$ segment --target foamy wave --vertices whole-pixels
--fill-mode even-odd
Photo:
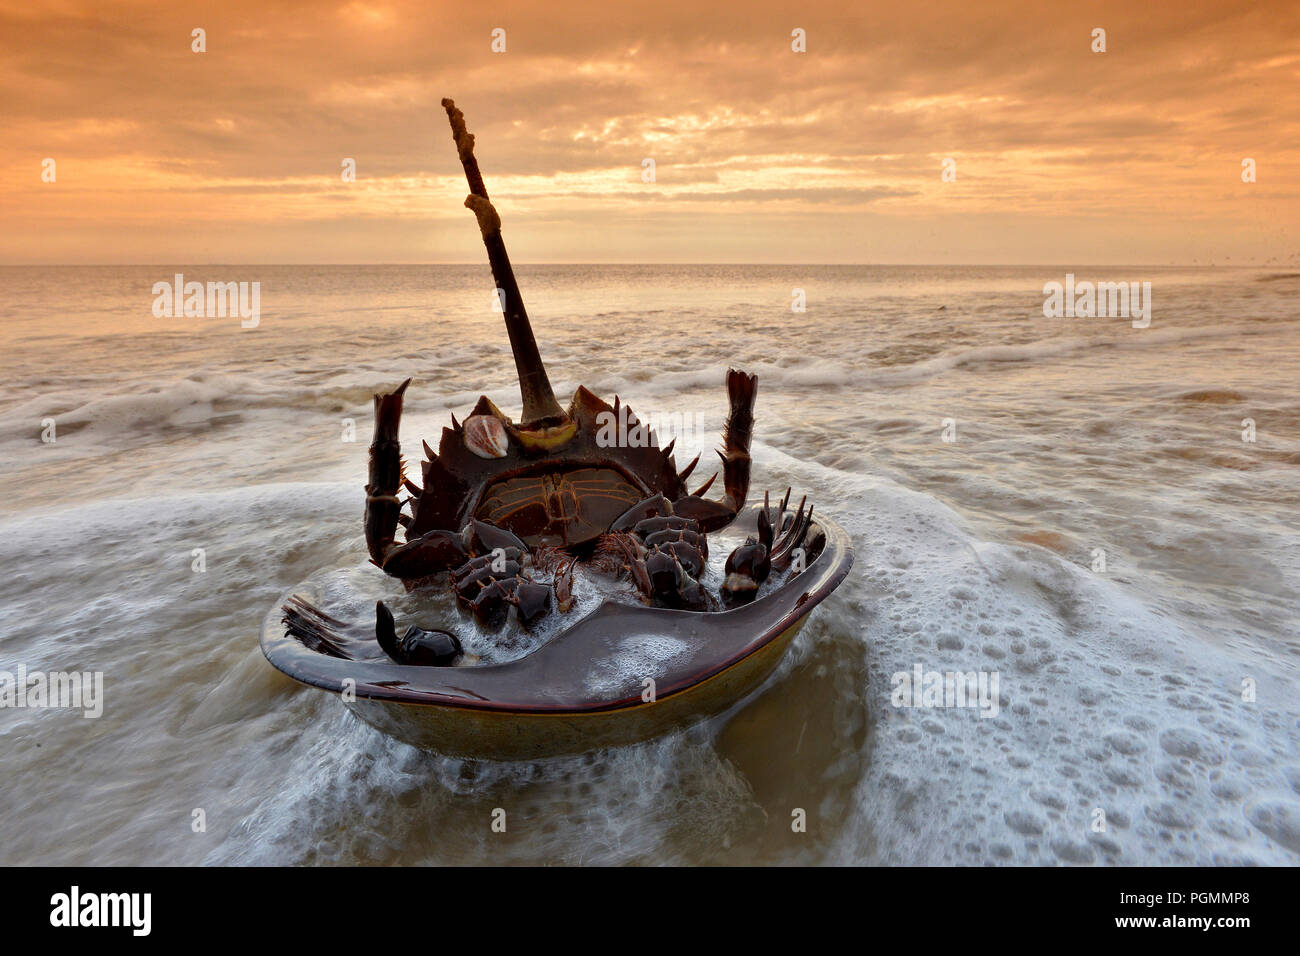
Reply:
[[[860,814],[840,844],[841,863],[857,861],[874,845],[882,863],[1110,863],[1294,865],[1300,858],[1300,839],[1278,819],[1300,820],[1300,803],[1273,760],[1295,752],[1297,711],[1287,704],[1296,669],[1282,650],[1264,645],[1226,649],[1147,605],[1133,593],[1044,549],[980,541],[946,508],[930,498],[882,482],[866,489],[846,519],[857,529],[858,568],[868,591],[879,595],[868,619],[857,617],[853,604],[833,604],[837,630],[859,634],[871,676],[862,691],[876,723],[875,752],[858,789]],[[984,719],[973,709],[893,707],[891,675],[909,672],[919,663],[925,671],[1000,673],[1001,714]],[[1270,708],[1243,702],[1241,675],[1255,675]]]
[[[1052,359],[1094,350],[1111,348],[1126,349],[1159,348],[1190,340],[1241,336],[1241,329],[1223,326],[1212,328],[1201,327],[1148,330],[1134,330],[1121,336],[1054,338],[1024,344],[979,346],[944,354],[908,365],[871,369],[864,374],[865,382],[876,385],[904,385],[931,379],[953,370],[973,365],[1030,362],[1042,359]]]
[[[91,398],[66,392],[55,392],[28,399],[0,415],[0,438],[30,438],[39,433],[41,420],[54,419],[57,435],[86,430],[104,437],[130,430],[154,429],[207,421],[217,414],[213,404],[228,400],[234,405],[247,404],[252,396],[267,393],[265,387],[249,377],[197,371],[187,377],[141,391],[122,394],[106,394]]]

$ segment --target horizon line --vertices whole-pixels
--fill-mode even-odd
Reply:
[[[1246,263],[1194,262],[1154,262],[1132,263],[1110,262],[966,262],[955,263],[935,262],[777,262],[757,261],[749,262],[727,261],[629,261],[549,261],[513,262],[513,266],[625,266],[778,267],[793,268],[826,267],[851,268],[883,267],[988,268],[1067,268],[1090,267],[1125,268],[1300,268],[1300,262],[1292,263],[1250,262]],[[108,268],[141,267],[157,268],[230,266],[243,267],[375,267],[488,266],[485,261],[381,262],[249,262],[226,261],[186,261],[178,262],[0,262],[0,268]]]

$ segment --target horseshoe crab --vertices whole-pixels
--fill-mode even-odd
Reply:
[[[774,513],[766,501],[756,538],[728,561],[726,580],[716,600],[699,582],[707,555],[706,535],[729,525],[747,500],[757,377],[732,368],[726,375],[729,409],[720,452],[724,491],[720,501],[705,497],[718,474],[690,492],[686,483],[700,457],[678,470],[671,443],[663,449],[616,396],[613,407],[580,385],[566,410],[557,403],[501,237],[501,220],[486,191],[462,113],[450,99],[442,101],[471,191],[464,204],[475,213],[502,301],[522,399],[522,422],[515,423],[484,395],[463,423],[452,417],[436,452],[425,443],[421,485],[405,476],[398,435],[407,380],[391,392],[377,394],[364,524],[371,560],[384,571],[413,587],[449,570],[458,599],[483,625],[501,627],[512,605],[522,625],[529,626],[548,610],[551,591],[523,574],[523,565],[540,549],[590,557],[599,543],[605,564],[630,575],[645,599],[660,606],[706,611],[751,600],[773,565],[782,570],[800,549],[812,524],[811,508],[787,515],[788,493]],[[562,588],[570,585],[572,575],[559,574]],[[405,528],[405,541],[397,542],[398,526]]]
[[[450,585],[460,606],[491,632],[513,617],[524,628],[573,607],[576,563],[632,581],[641,605],[608,600],[524,656],[504,663],[481,663],[452,633],[411,624],[401,633],[390,609],[380,600],[373,628],[328,614],[329,588],[308,581],[286,597],[265,620],[260,645],[271,664],[301,682],[341,692],[349,707],[373,725],[410,743],[466,757],[508,759],[539,757],[631,742],[716,713],[756,687],[770,674],[809,613],[844,580],[853,559],[847,534],[804,503],[790,508],[790,494],[747,507],[757,377],[732,368],[726,374],[729,411],[722,434],[720,497],[707,496],[719,473],[690,491],[687,483],[700,457],[678,469],[671,444],[662,448],[617,396],[611,405],[581,386],[565,409],[556,401],[501,236],[501,222],[484,186],[463,116],[451,100],[442,100],[471,191],[464,204],[475,213],[501,299],[522,398],[522,421],[515,423],[484,395],[465,419],[444,428],[436,451],[425,442],[419,485],[407,477],[398,438],[404,397],[411,380],[377,396],[363,522],[370,561],[409,589]],[[746,538],[728,554],[720,575],[709,568],[709,535],[725,531]]]

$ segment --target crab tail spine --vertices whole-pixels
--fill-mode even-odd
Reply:
[[[517,369],[523,405],[522,417],[525,423],[548,419],[565,419],[565,414],[556,400],[543,364],[502,237],[500,217],[490,201],[473,149],[474,137],[467,130],[463,114],[448,97],[441,102],[446,111],[470,190],[464,204],[476,214],[494,278],[500,295],[508,333]]]
[[[369,451],[370,459],[364,522],[366,539],[371,558],[380,566],[393,545],[400,516],[401,502],[397,495],[403,480],[400,445],[398,438],[404,392],[409,384],[409,378],[391,393],[374,395],[375,418],[373,439]]]
[[[727,382],[730,410],[723,432],[723,449],[720,453],[723,464],[723,479],[727,506],[737,513],[744,506],[748,492],[751,468],[750,449],[754,420],[753,414],[757,388],[757,376],[735,369],[728,369]]]

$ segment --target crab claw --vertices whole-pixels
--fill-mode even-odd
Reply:
[[[384,652],[397,663],[421,666],[453,666],[463,655],[463,650],[457,638],[450,633],[438,630],[428,630],[411,625],[400,639],[397,635],[394,616],[381,600],[376,603],[376,638]]]

